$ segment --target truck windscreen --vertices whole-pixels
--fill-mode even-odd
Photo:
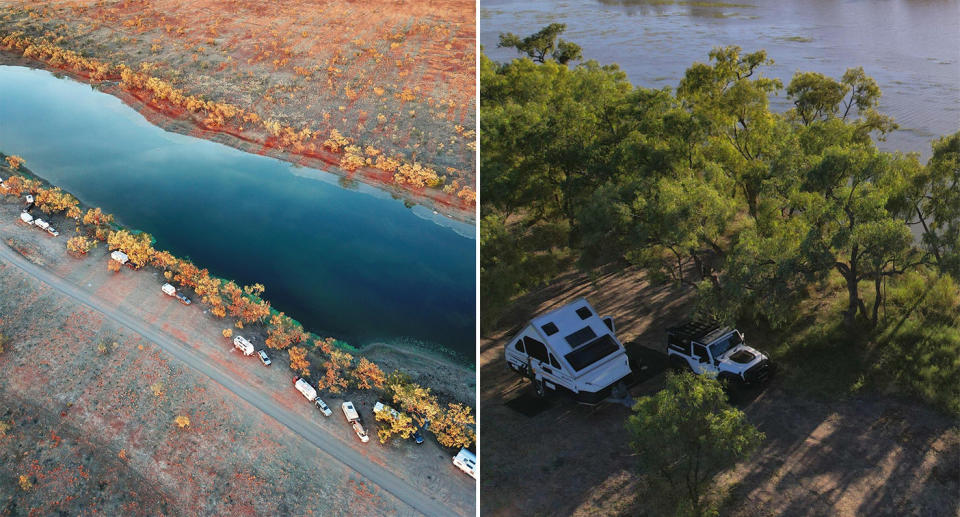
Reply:
[[[609,334],[605,334],[599,338],[563,356],[575,371],[579,371],[619,350],[619,347]]]

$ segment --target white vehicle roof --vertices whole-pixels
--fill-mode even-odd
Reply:
[[[316,390],[306,381],[303,379],[298,379],[295,384],[296,389],[302,393],[306,397],[311,401],[315,400],[317,396]]]
[[[342,402],[342,409],[345,415],[348,420],[352,420],[359,419],[359,416],[352,402]]]
[[[252,343],[251,343],[246,339],[243,337],[239,335],[238,335],[234,337],[234,344],[245,348],[248,347],[252,347]]]
[[[118,250],[116,250],[111,253],[111,258],[119,262],[124,263],[128,261],[128,256],[124,253]]]
[[[477,463],[475,454],[467,449],[461,449],[457,455],[453,460],[454,464],[466,467],[471,476],[476,477],[477,469]]]
[[[610,330],[585,298],[581,298],[573,302],[548,313],[534,318],[530,322],[546,340],[551,349],[561,356],[564,356],[580,345],[601,335],[610,334]],[[555,326],[556,330],[549,326],[549,324]],[[590,331],[583,330],[589,326]],[[581,331],[583,334],[573,335]],[[552,334],[547,330],[553,330]],[[548,326],[545,330],[544,326]]]
[[[25,212],[21,212],[20,219],[25,222],[32,223],[33,219],[33,216]]]

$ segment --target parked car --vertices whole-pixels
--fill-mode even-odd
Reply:
[[[260,350],[256,353],[261,361],[265,366],[269,366],[271,364],[271,360],[270,359],[265,351],[266,350]]]
[[[322,399],[318,398],[315,401],[316,406],[318,407],[324,416],[328,417],[332,415],[332,411]]]
[[[190,299],[181,293],[177,292],[176,296],[181,303],[185,305],[189,305],[192,303]]]

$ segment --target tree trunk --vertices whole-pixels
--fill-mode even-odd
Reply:
[[[878,325],[878,313],[881,301],[882,301],[882,275],[878,272],[874,278],[875,288],[875,301],[872,308],[871,326],[874,328]]]

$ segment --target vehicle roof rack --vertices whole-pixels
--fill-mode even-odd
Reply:
[[[668,333],[676,336],[684,341],[699,340],[705,336],[719,329],[722,325],[716,321],[703,319],[704,320],[689,320],[677,326],[671,327],[667,329]]]

